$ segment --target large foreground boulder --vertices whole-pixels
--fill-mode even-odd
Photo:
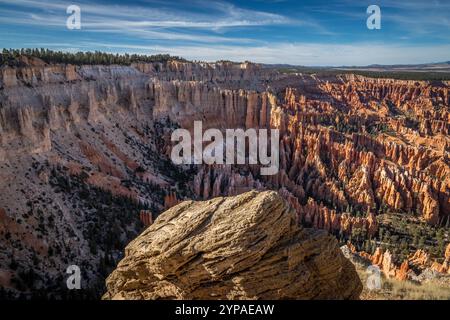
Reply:
[[[179,204],[160,215],[152,225],[126,247],[124,258],[106,280],[107,291],[102,299],[354,299],[359,297],[362,285],[352,263],[343,256],[335,238],[322,231],[302,228],[297,225],[295,213],[277,193],[272,191],[262,192],[252,191],[235,197],[218,198],[201,202],[187,201]]]

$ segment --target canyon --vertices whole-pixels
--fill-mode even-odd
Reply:
[[[321,229],[337,238],[340,243],[352,243],[355,252],[365,252],[371,260],[390,249],[392,264],[398,268],[418,250],[424,250],[438,267],[446,263],[445,248],[449,241],[450,209],[450,176],[449,155],[450,105],[449,82],[376,79],[353,75],[288,74],[253,63],[169,61],[126,65],[88,65],[50,64],[34,57],[21,57],[21,67],[2,66],[0,75],[0,287],[5,295],[45,296],[64,297],[78,294],[86,298],[97,298],[104,293],[104,281],[123,256],[123,249],[144,230],[148,232],[159,214],[184,200],[207,200],[219,197],[235,196],[251,191],[275,190],[290,206],[295,213],[297,224],[312,230]],[[179,127],[194,132],[194,121],[202,121],[204,129],[278,129],[280,133],[279,171],[273,175],[260,175],[261,165],[175,165],[170,159],[172,147],[171,133]],[[82,272],[82,289],[78,293],[65,290],[64,271],[71,264],[79,265]]]

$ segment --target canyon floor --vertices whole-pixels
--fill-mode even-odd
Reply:
[[[134,62],[127,65],[70,64],[46,62],[36,57],[19,56],[15,64],[0,66],[0,295],[11,298],[49,297],[98,299],[105,293],[105,280],[124,256],[124,248],[163,212],[184,200],[202,200],[239,195],[252,190],[275,190],[293,208],[300,226],[311,230],[320,229],[335,237],[341,246],[345,245],[355,258],[380,268],[382,276],[414,293],[417,283],[424,287],[431,278],[444,293],[436,295],[445,298],[448,287],[450,256],[450,94],[448,81],[420,81],[370,78],[351,74],[333,75],[286,73],[256,64],[227,62],[205,63],[172,59],[160,62]],[[171,133],[176,128],[192,129],[195,120],[203,121],[204,129],[263,128],[280,130],[280,171],[273,176],[261,176],[259,165],[174,165],[169,156],[172,148]],[[78,265],[82,273],[82,290],[66,290],[66,270],[69,265]],[[408,298],[390,288],[390,293],[379,293],[379,298]],[[374,293],[363,291],[362,297],[375,298]],[[435,298],[424,293],[423,298]]]

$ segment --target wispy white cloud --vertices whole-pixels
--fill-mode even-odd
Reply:
[[[84,2],[78,2],[83,16],[83,25],[86,27],[94,27],[103,28],[114,27],[118,28],[123,27],[148,27],[171,28],[175,27],[186,28],[194,28],[215,30],[223,28],[258,26],[282,24],[293,24],[302,22],[284,16],[272,13],[255,10],[243,9],[225,2],[213,1],[201,2],[201,7],[210,9],[209,13],[199,13],[192,10],[181,10],[174,7],[169,8],[147,7],[132,5],[111,5],[91,4]],[[65,1],[55,1],[43,4],[42,1],[32,0],[16,0],[12,3],[7,0],[0,0],[0,3],[5,3],[11,5],[46,11],[45,17],[55,19],[55,12],[65,18],[65,10],[72,3]],[[18,16],[22,13],[17,11]],[[200,6],[200,2],[196,5]]]
[[[310,22],[303,22],[277,14],[255,10],[244,9],[222,1],[193,1],[191,9],[162,6],[160,1],[149,1],[149,6],[125,5],[113,5],[91,4],[78,0],[77,4],[81,7],[82,30],[88,32],[111,33],[150,40],[174,40],[215,43],[234,42],[257,43],[259,40],[242,37],[224,37],[224,30],[275,25],[305,24],[311,26]],[[64,30],[67,17],[66,8],[72,3],[58,0],[48,3],[35,0],[16,0],[12,3],[8,0],[0,0],[0,4],[5,4],[13,6],[0,12],[0,23],[12,25],[33,26],[52,29],[57,28]],[[201,8],[204,10],[192,10]]]
[[[449,60],[450,45],[430,46],[401,46],[381,44],[359,43],[348,45],[318,44],[310,43],[285,43],[272,46],[249,47],[244,49],[234,46],[204,47],[159,47],[160,52],[167,52],[171,54],[200,59],[209,61],[213,61],[224,58],[237,61],[249,60],[264,63],[284,63],[298,65],[329,65],[327,66],[347,65],[392,64],[417,63],[421,63],[445,61]],[[404,59],[407,54],[408,60]]]
[[[227,59],[234,61],[242,61],[247,60],[260,63],[275,64],[286,64],[312,66],[363,66],[373,64],[404,64],[406,52],[408,56],[408,63],[418,63],[440,62],[449,60],[450,45],[428,46],[409,46],[361,43],[342,45],[315,43],[279,43],[272,45],[245,47],[230,45],[204,46],[199,45],[173,46],[156,46],[91,42],[86,42],[81,45],[85,50],[94,48],[98,50],[106,50],[110,52],[161,53],[167,53],[195,60],[212,61]],[[59,42],[55,47],[64,48]],[[72,43],[66,43],[66,47],[71,47]],[[50,42],[48,46],[52,47]]]

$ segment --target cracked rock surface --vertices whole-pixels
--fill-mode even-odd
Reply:
[[[124,258],[106,280],[107,290],[102,299],[357,299],[363,288],[353,265],[341,252],[335,238],[322,231],[299,227],[295,212],[280,195],[272,191],[259,192],[252,191],[233,197],[220,197],[205,201],[185,201],[161,214],[152,225],[126,247]]]

